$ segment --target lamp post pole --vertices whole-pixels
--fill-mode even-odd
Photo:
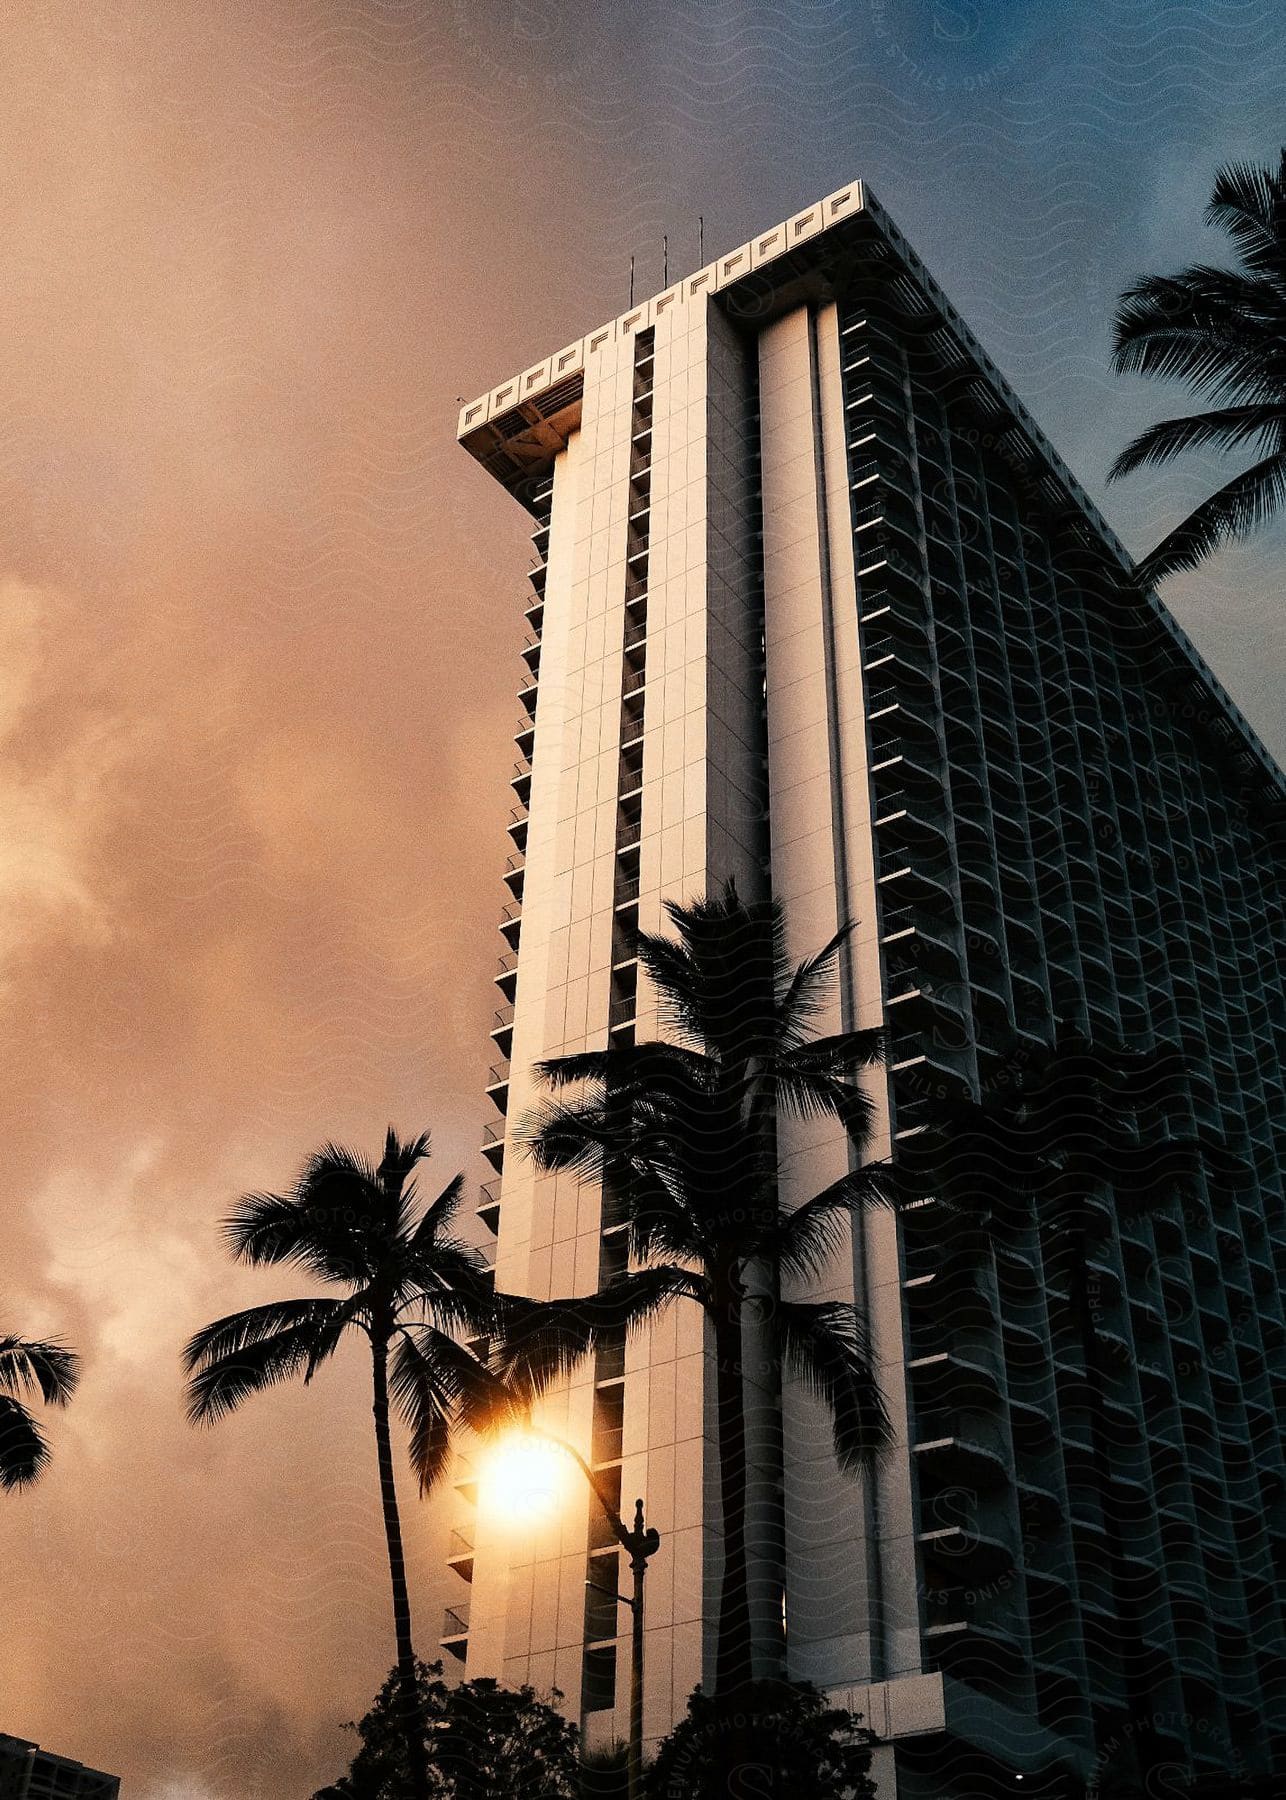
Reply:
[[[591,1467],[574,1447],[546,1432],[533,1432],[564,1449],[578,1465],[593,1492],[616,1539],[629,1556],[632,1579],[632,1593],[601,1589],[631,1609],[630,1731],[628,1749],[628,1800],[642,1800],[643,1690],[644,1654],[644,1586],[648,1563],[661,1544],[660,1531],[645,1525],[643,1498],[636,1499],[633,1528],[627,1528],[618,1509]]]
[[[619,1596],[630,1606],[632,1615],[632,1646],[630,1712],[630,1737],[628,1751],[628,1780],[629,1800],[641,1800],[642,1791],[644,1619],[644,1584],[648,1561],[660,1545],[660,1535],[656,1528],[645,1528],[643,1499],[636,1500],[633,1530],[625,1531],[619,1516],[609,1516],[621,1544],[629,1552],[632,1575],[632,1593],[631,1597]]]

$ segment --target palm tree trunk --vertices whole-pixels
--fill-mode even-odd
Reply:
[[[378,1458],[383,1515],[390,1573],[401,1704],[413,1800],[429,1800],[428,1772],[422,1724],[419,1715],[415,1653],[413,1645],[411,1613],[392,1453],[387,1370],[388,1337],[372,1334],[374,1396],[373,1411]]]
[[[746,1685],[753,1677],[746,1538],[747,1475],[741,1301],[733,1278],[716,1283],[713,1318],[716,1362],[716,1420],[724,1551],[716,1641],[715,1690],[722,1694]]]

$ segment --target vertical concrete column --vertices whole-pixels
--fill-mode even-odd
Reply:
[[[882,1012],[869,800],[836,308],[797,308],[769,326],[760,337],[760,394],[763,479],[766,673],[773,886],[787,910],[792,956],[811,954],[844,923],[853,923],[829,1012],[816,1020],[819,1033],[880,1024]],[[832,1686],[864,1683],[919,1669],[919,1636],[905,1431],[905,1404],[896,1221],[875,1213],[860,1223],[852,1244],[800,1298],[857,1298],[865,1313],[897,1442],[875,1475],[855,1484],[835,1469],[828,1422],[818,1406],[791,1384],[785,1402],[788,1651],[790,1672]],[[850,1164],[842,1129],[793,1121],[782,1127],[781,1174],[786,1204],[801,1202],[841,1176]],[[871,1152],[887,1152],[887,1104]],[[883,1081],[871,1083],[878,1104],[884,1100]]]
[[[620,726],[620,694],[633,341],[625,335],[604,345],[586,376],[581,427],[557,462],[550,535],[528,835],[497,1270],[499,1286],[538,1297],[595,1291],[599,1264],[599,1196],[569,1177],[539,1177],[515,1147],[513,1131],[537,1096],[530,1072],[536,1060],[604,1044],[608,1011]],[[526,1535],[479,1516],[468,1671],[563,1691],[573,1709],[580,1701],[588,1492],[572,1482],[560,1518],[539,1533]],[[544,1404],[542,1421],[587,1454],[591,1433],[593,1370],[588,1365]]]
[[[761,881],[759,653],[751,490],[747,476],[748,398],[744,347],[725,319],[702,299],[669,309],[656,318],[639,917],[643,930],[668,932],[664,901],[692,901],[735,877],[744,893]],[[704,1319],[695,1307],[683,1305],[632,1338],[627,1354],[624,1495],[643,1494],[664,1543],[648,1574],[645,1733],[653,1739],[668,1730],[697,1682],[710,1676],[721,1535],[710,1365]],[[639,1040],[665,1034],[650,987],[641,979],[638,1015]]]

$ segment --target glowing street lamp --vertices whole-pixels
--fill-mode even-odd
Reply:
[[[530,1430],[508,1432],[487,1449],[480,1460],[479,1505],[500,1520],[535,1525],[556,1515],[566,1499],[566,1463],[562,1446],[555,1440]]]
[[[532,1523],[556,1514],[564,1497],[567,1458],[577,1466],[591,1488],[616,1539],[629,1556],[632,1579],[631,1594],[603,1589],[632,1610],[631,1651],[630,1733],[628,1749],[628,1789],[630,1800],[642,1800],[642,1771],[644,1624],[644,1585],[648,1562],[660,1546],[660,1532],[645,1524],[643,1499],[637,1498],[632,1528],[626,1526],[618,1509],[590,1466],[572,1445],[531,1427],[505,1435],[494,1443],[485,1456],[478,1498],[490,1513]]]

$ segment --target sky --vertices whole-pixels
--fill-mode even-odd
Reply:
[[[73,1341],[86,1358],[80,1395],[50,1426],[56,1461],[40,1486],[0,1505],[0,1727],[124,1776],[128,1800],[290,1800],[340,1772],[351,1751],[339,1724],[362,1711],[392,1657],[362,1360],[344,1356],[309,1390],[280,1390],[200,1436],[183,1422],[177,1349],[199,1323],[287,1287],[228,1265],[214,1228],[239,1191],[284,1186],[309,1150],[328,1137],[376,1150],[386,1123],[434,1129],[434,1175],[486,1178],[479,1158],[527,560],[522,514],[454,445],[457,406],[625,308],[631,253],[642,294],[660,287],[663,232],[673,273],[696,264],[699,213],[709,257],[859,175],[869,181],[1130,547],[1142,552],[1215,481],[1212,461],[1106,488],[1105,467],[1127,437],[1184,396],[1108,373],[1112,301],[1136,274],[1220,254],[1200,215],[1220,161],[1278,156],[1286,81],[1286,14],[1275,0],[686,0],[89,0],[11,0],[1,26],[0,217],[0,1060],[0,1324]],[[1165,595],[1275,753],[1286,754],[1281,529],[1171,584]],[[407,1532],[425,1645],[436,1632],[424,1535],[407,1492]]]

